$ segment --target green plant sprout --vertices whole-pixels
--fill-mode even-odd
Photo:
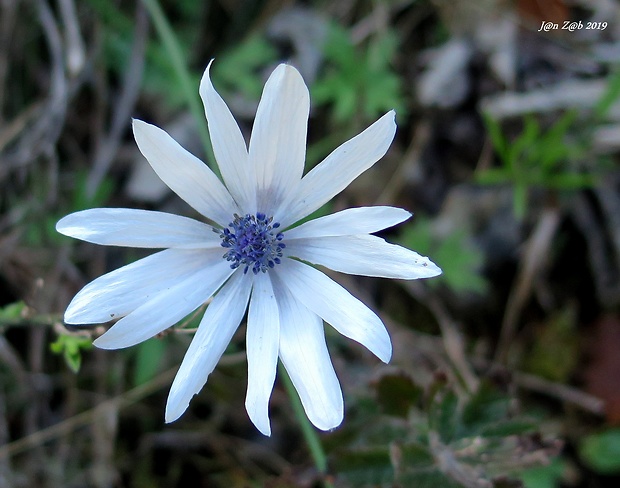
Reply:
[[[620,96],[620,70],[611,74],[606,89],[588,114],[581,114],[576,111],[566,111],[548,130],[543,131],[540,124],[533,115],[524,116],[523,131],[511,143],[502,131],[501,125],[488,114],[483,113],[483,117],[492,145],[501,163],[500,167],[487,169],[479,172],[476,179],[479,183],[493,185],[511,183],[514,187],[513,205],[515,216],[521,220],[526,214],[529,189],[535,186],[557,191],[577,190],[593,186],[599,178],[600,172],[608,166],[606,159],[602,156],[597,156],[591,164],[584,163],[591,148],[595,129],[604,121],[608,113]],[[579,131],[572,130],[579,122]]]
[[[481,184],[494,185],[510,183],[514,186],[513,202],[514,214],[520,220],[526,215],[529,188],[536,186],[556,190],[573,190],[591,187],[596,181],[595,175],[576,166],[576,160],[583,155],[583,147],[568,142],[568,134],[577,117],[577,113],[570,111],[561,116],[547,131],[543,131],[539,122],[531,115],[524,117],[522,133],[511,143],[503,133],[500,124],[487,114],[483,116],[492,145],[501,163],[500,167],[486,169],[478,173],[476,180]]]
[[[405,486],[454,488],[464,486],[484,486],[496,488],[520,486],[520,476],[542,460],[552,461],[557,454],[557,446],[541,441],[522,451],[520,456],[513,455],[516,445],[526,446],[528,437],[535,435],[540,419],[525,417],[516,410],[513,400],[486,380],[475,393],[458,395],[444,378],[437,378],[424,389],[406,374],[397,372],[384,375],[375,384],[377,399],[359,403],[359,416],[350,422],[363,422],[367,414],[362,409],[368,408],[380,420],[357,430],[359,438],[348,440],[349,448],[343,449],[338,442],[339,435],[346,436],[346,432],[336,433],[330,444],[330,456],[338,474],[352,486]],[[531,488],[543,488],[544,485],[531,483]],[[556,479],[561,476],[556,465],[554,474]]]
[[[277,59],[277,53],[274,47],[260,33],[248,37],[218,57],[218,63],[214,65],[213,74],[224,94],[228,93],[241,94],[252,100],[258,100],[262,92],[264,80],[259,75],[259,69],[274,63]]]
[[[50,344],[50,350],[55,354],[60,355],[64,358],[65,362],[69,369],[75,373],[78,373],[80,369],[82,360],[82,351],[92,349],[92,338],[74,334],[60,334],[55,341]]]
[[[416,218],[414,222],[406,225],[399,239],[400,243],[406,247],[416,249],[422,254],[432,253],[443,270],[443,274],[436,280],[429,282],[429,286],[437,286],[442,282],[455,292],[463,292],[484,293],[488,285],[487,281],[480,275],[479,270],[484,260],[481,250],[470,243],[468,231],[464,229],[458,229],[447,235],[438,236],[434,234],[430,219]]]
[[[370,119],[391,109],[395,109],[399,117],[405,117],[406,105],[403,99],[400,79],[391,66],[399,42],[394,30],[387,30],[376,36],[369,39],[365,47],[356,47],[350,39],[349,32],[335,23],[330,23],[324,53],[329,66],[324,76],[317,80],[312,88],[313,101],[317,105],[331,104],[334,120],[339,123],[361,116]]]

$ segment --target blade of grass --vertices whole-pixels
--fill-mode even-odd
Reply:
[[[307,445],[316,467],[319,473],[324,476],[327,474],[327,459],[320,440],[315,429],[310,422],[306,415],[299,397],[291,380],[281,362],[279,365],[279,375],[290,400],[296,418],[299,424],[302,434]],[[324,478],[323,483],[324,488],[333,488],[332,482]]]
[[[174,70],[178,77],[180,87],[187,100],[188,105],[191,112],[196,121],[200,137],[205,150],[206,157],[210,167],[220,177],[219,169],[215,163],[215,159],[209,135],[207,124],[202,105],[197,95],[198,91],[197,87],[192,85],[190,74],[178,40],[166,16],[157,0],[141,0],[151,17],[156,30],[164,46],[170,57],[170,60]]]

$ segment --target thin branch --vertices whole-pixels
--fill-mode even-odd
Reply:
[[[110,131],[101,144],[94,158],[93,168],[88,177],[86,191],[88,196],[93,196],[107,173],[120,145],[121,137],[129,125],[129,120],[139,95],[144,66],[149,24],[145,9],[142,3],[138,3],[136,7],[136,15],[134,37],[132,48],[128,63],[128,67],[123,78],[122,91],[114,108]]]
[[[35,432],[12,443],[0,446],[0,459],[18,454],[70,433],[77,429],[88,425],[94,422],[103,414],[111,409],[122,409],[133,404],[154,393],[171,382],[178,368],[176,367],[158,375],[148,383],[136,387],[121,395],[102,402],[95,407],[47,428]]]
[[[527,242],[524,255],[521,261],[515,284],[510,294],[502,323],[498,345],[496,350],[495,361],[502,363],[507,362],[510,346],[516,332],[520,312],[530,296],[536,276],[545,265],[552,240],[560,223],[560,214],[557,208],[548,208],[543,211],[531,236]]]

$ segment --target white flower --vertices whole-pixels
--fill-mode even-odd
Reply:
[[[67,324],[100,323],[120,319],[93,344],[108,350],[135,345],[165,330],[212,298],[172,385],[165,410],[166,423],[178,419],[207,381],[248,309],[246,340],[248,375],[246,406],[250,419],[263,434],[270,435],[268,404],[275,380],[278,358],[282,361],[313,424],[324,431],[337,427],[343,419],[343,396],[326,347],[323,320],[344,335],[364,345],[384,362],[389,362],[392,351],[389,335],[379,316],[326,275],[305,262],[320,265],[343,273],[403,279],[430,278],[442,272],[435,264],[419,254],[369,234],[408,220],[410,213],[402,209],[384,206],[349,209],[290,228],[294,223],[321,207],[385,154],[396,132],[393,110],[355,137],[342,145],[303,177],[309,102],[309,92],[296,68],[283,64],[276,68],[264,87],[248,147],[230,111],[211,83],[208,66],[199,87],[223,184],[207,166],[176,143],[165,131],[137,119],[132,123],[137,146],[162,180],[178,195],[214,224],[154,211],[110,208],[91,209],[70,214],[59,221],[56,229],[63,234],[97,244],[166,249],[97,278],[78,292],[63,316]]]

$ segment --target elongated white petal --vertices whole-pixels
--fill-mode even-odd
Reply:
[[[441,269],[426,257],[403,247],[388,243],[384,239],[370,235],[359,235],[355,236],[343,236],[294,239],[287,242],[286,253],[302,260],[321,265],[340,272],[358,275],[402,279],[430,278],[441,274]]]
[[[302,176],[304,167],[308,117],[309,113],[309,92],[299,72],[291,66],[282,64],[273,71],[266,84],[258,107],[249,145],[249,159],[256,172],[258,210],[271,216],[276,208],[297,185]]]
[[[92,343],[96,346],[105,349],[116,349],[132,346],[150,338],[173,325],[200,306],[217,291],[224,282],[233,272],[229,264],[222,259],[219,263],[207,268],[202,268],[183,280],[163,291],[119,321]]]
[[[255,425],[264,435],[269,436],[271,432],[268,411],[268,405],[275,379],[278,355],[280,325],[278,308],[269,274],[260,272],[255,276],[248,314],[246,344],[248,367],[248,387],[245,405],[250,418]]]
[[[298,393],[307,416],[316,427],[322,430],[331,430],[342,423],[344,412],[342,392],[326,346],[322,320],[293,297],[288,289],[278,282],[274,282],[280,316],[280,357]]]
[[[219,247],[222,239],[213,230],[211,226],[195,220],[167,213],[135,209],[113,208],[96,208],[77,212],[66,216],[57,223],[56,230],[62,234],[96,244],[145,248],[212,248]]]
[[[354,297],[345,289],[321,272],[307,265],[286,257],[274,270],[278,277],[289,289],[294,297],[332,326],[340,333],[362,344],[384,362],[388,362],[391,357],[392,348],[388,333],[380,318],[358,299]]]
[[[134,136],[139,149],[161,179],[178,195],[196,210],[221,225],[226,226],[232,219],[232,215],[240,211],[227,189],[212,171],[201,161],[183,148],[164,130],[140,120],[134,119],[133,124]]]
[[[209,250],[191,250],[169,249],[154,254],[101,276],[85,286],[73,299],[65,312],[64,321],[69,324],[90,324],[103,323],[126,315],[164,290],[183,280],[200,268],[207,268],[221,261],[223,252],[219,249]]]
[[[225,102],[216,91],[210,79],[210,69],[213,59],[207,67],[203,75],[200,85],[200,93],[209,127],[209,131],[215,156],[223,178],[226,185],[235,200],[244,213],[256,214],[256,207],[255,168],[248,162],[248,151],[241,131],[238,125]]]
[[[244,275],[242,271],[236,271],[216,295],[206,311],[173,382],[168,398],[165,417],[167,423],[177,420],[186,410],[192,397],[200,391],[206,383],[209,376],[216,366],[238,327],[245,313],[251,289],[252,281],[250,276]]]
[[[411,217],[411,213],[403,209],[384,206],[350,208],[306,222],[295,228],[286,231],[286,240],[310,237],[353,235],[373,233],[391,227],[404,221]]]
[[[274,214],[275,220],[281,223],[284,228],[308,215],[338,194],[362,173],[368,169],[386,153],[394,137],[396,128],[394,111],[390,111],[361,133],[338,147],[319,164],[303,177],[299,185],[282,204]]]

